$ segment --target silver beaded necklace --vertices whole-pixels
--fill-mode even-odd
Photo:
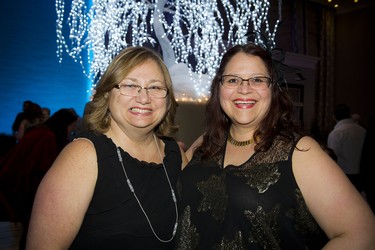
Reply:
[[[174,203],[176,216],[176,220],[174,226],[172,236],[170,239],[166,240],[161,239],[156,233],[149,218],[142,205],[135,192],[134,188],[131,183],[124,166],[122,157],[118,146],[117,148],[117,152],[119,161],[121,165],[126,178],[127,183],[130,189],[138,203],[142,211],[145,216],[152,231],[156,238],[160,241],[164,243],[171,242],[174,237],[176,233],[177,229],[178,221],[178,216],[177,203],[175,194],[174,189],[173,189],[165,166],[163,160],[158,144],[156,140],[156,136],[154,135],[153,135],[156,146],[160,157],[165,174],[171,191],[172,198]]]

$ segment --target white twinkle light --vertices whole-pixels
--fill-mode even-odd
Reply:
[[[270,5],[268,0],[223,0],[219,1],[205,0],[139,0],[135,1],[123,0],[92,0],[92,4],[86,4],[84,0],[71,0],[70,10],[67,18],[65,13],[66,7],[65,0],[56,0],[56,13],[57,55],[61,63],[64,51],[77,62],[81,64],[83,71],[93,82],[99,79],[106,69],[111,60],[123,49],[130,46],[146,45],[158,48],[162,54],[164,60],[170,71],[177,100],[204,102],[209,96],[209,89],[211,81],[218,67],[222,56],[229,46],[248,42],[248,32],[254,32],[254,42],[270,49],[274,48],[275,44],[274,40],[279,20],[275,22],[273,33],[270,29],[267,18]],[[281,13],[281,0],[278,0],[279,13]],[[90,65],[89,72],[85,69],[85,64]]]

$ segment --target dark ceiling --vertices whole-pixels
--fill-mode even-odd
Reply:
[[[309,1],[313,2],[328,6],[333,7],[337,4],[339,6],[335,8],[337,14],[341,14],[358,10],[369,7],[375,5],[375,0],[356,0],[358,1],[352,0],[331,0],[330,2],[327,0],[311,0]]]

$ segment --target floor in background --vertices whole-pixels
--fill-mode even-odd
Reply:
[[[3,250],[18,250],[19,248],[19,241],[21,236],[22,230],[22,226],[20,223],[6,222],[0,221],[0,249]]]

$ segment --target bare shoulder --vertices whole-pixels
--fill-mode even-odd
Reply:
[[[83,139],[79,139],[71,142],[64,148],[55,161],[43,179],[39,187],[36,201],[43,203],[39,206],[50,206],[44,202],[49,200],[63,207],[71,209],[70,206],[72,201],[79,203],[86,207],[90,200],[96,183],[98,171],[97,166],[97,159],[95,149],[93,145],[89,140]],[[83,212],[85,208],[81,208]]]
[[[46,248],[52,249],[62,245],[61,249],[67,249],[78,232],[88,207],[92,199],[95,188],[98,173],[96,152],[92,143],[86,139],[78,139],[69,143],[61,152],[45,176],[40,184],[34,201],[33,212],[30,223],[28,239],[28,244],[37,246],[41,244]]]
[[[50,177],[53,178],[57,178],[57,176],[62,176],[63,172],[65,177],[68,172],[72,175],[76,175],[80,176],[84,173],[88,176],[93,175],[96,179],[97,169],[97,158],[95,148],[91,141],[87,139],[80,138],[73,141],[68,144],[61,152],[53,164],[48,174],[56,177]]]
[[[316,205],[315,197],[321,197],[320,203],[325,199],[328,205],[330,197],[338,192],[338,188],[343,189],[349,185],[346,177],[344,173],[334,160],[329,155],[317,141],[310,137],[306,136],[301,138],[293,152],[292,161],[292,167],[295,179],[303,195],[307,202],[310,209]]]
[[[323,148],[321,144],[319,144],[316,140],[309,136],[303,136],[298,142],[295,149],[294,149],[292,161],[293,161],[293,170],[307,170],[308,168],[312,168],[316,169],[321,168],[326,168],[330,166],[336,166],[336,164],[331,158],[328,154]]]
[[[297,145],[297,149],[298,148],[302,150],[308,150],[312,148],[313,149],[322,149],[322,148],[318,142],[316,140],[309,136],[304,136],[298,141]]]
[[[93,144],[89,139],[85,138],[76,138],[78,139],[74,139],[71,143],[68,144],[72,149],[77,150],[89,150],[88,154],[89,153],[95,153],[95,148]]]
[[[60,154],[64,157],[74,158],[74,159],[79,161],[81,159],[83,160],[94,157],[96,158],[96,153],[95,148],[92,142],[89,140],[85,138],[78,138],[69,143]]]
[[[368,232],[374,228],[374,218],[369,208],[363,198],[350,182],[343,171],[317,141],[310,137],[306,136],[301,138],[297,144],[297,148],[294,150],[292,158],[292,168],[295,179],[309,210],[319,225],[325,232],[329,238],[340,238],[344,243],[345,237],[349,237],[346,245],[351,242],[358,242],[357,238],[362,238],[364,242],[369,240],[371,235],[373,241],[373,233]],[[360,249],[355,247],[349,247],[352,249]]]
[[[297,162],[301,159],[302,163],[308,164],[309,163],[305,161],[308,160],[312,163],[321,160],[321,162],[325,162],[328,160],[331,164],[330,160],[332,159],[331,157],[321,144],[318,142],[313,138],[309,136],[303,136],[298,142],[294,151],[293,156],[293,162]]]

